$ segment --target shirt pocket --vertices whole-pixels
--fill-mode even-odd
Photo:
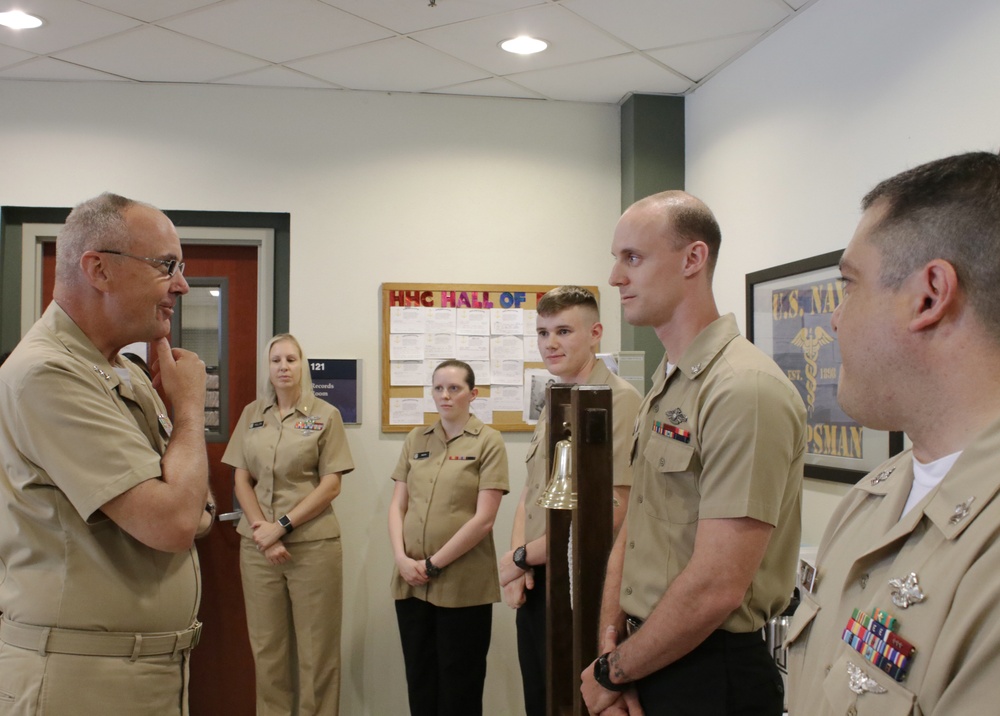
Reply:
[[[820,610],[819,604],[812,599],[811,595],[807,592],[802,591],[800,602],[796,608],[784,642],[784,647],[790,647],[796,644],[803,636],[806,630],[811,624]]]
[[[844,714],[850,713],[859,716],[909,716],[913,711],[915,696],[892,678],[867,662],[845,643],[840,643],[841,655],[834,662],[823,683],[824,696],[833,713]],[[867,688],[860,694],[854,692],[850,687],[851,680],[849,666],[860,671],[875,684],[868,683]]]
[[[698,520],[700,499],[697,476],[689,470],[695,451],[692,445],[656,435],[652,435],[643,451],[651,479],[643,485],[641,499],[648,514],[674,524],[690,524]]]

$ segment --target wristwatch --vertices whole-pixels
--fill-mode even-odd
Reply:
[[[278,519],[278,524],[285,529],[286,534],[290,534],[294,528],[288,516],[285,515]]]
[[[513,563],[522,570],[527,571],[530,567],[527,562],[527,558],[526,545],[522,545],[514,550],[513,557]]]
[[[434,565],[429,557],[425,559],[425,568],[427,576],[432,578],[436,577],[441,574],[442,568]]]
[[[626,690],[630,687],[629,683],[616,684],[610,680],[610,666],[608,662],[610,651],[598,657],[594,665],[594,676],[596,681],[605,689],[616,692],[621,692]]]

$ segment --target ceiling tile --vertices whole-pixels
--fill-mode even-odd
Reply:
[[[667,65],[697,82],[754,44],[762,36],[761,32],[741,34],[720,39],[687,44],[659,50],[648,51],[645,54]]]
[[[323,88],[327,89],[331,88],[331,84],[311,76],[283,67],[272,66],[217,80],[212,83],[217,84],[242,85],[270,87]]]
[[[400,33],[407,33],[506,12],[530,6],[546,4],[546,0],[440,0],[434,7],[430,6],[429,0],[363,0],[321,0],[327,4],[336,7]]]
[[[129,29],[141,25],[138,21],[74,0],[34,0],[30,3],[21,6],[43,19],[46,23],[37,29],[21,31],[0,27],[0,43],[39,54],[45,54],[61,50]]]
[[[433,90],[436,94],[448,94],[531,99],[544,99],[543,95],[501,78],[489,78]]]
[[[554,99],[589,102],[618,103],[627,93],[670,94],[680,94],[691,88],[692,83],[638,55],[627,54],[569,66],[529,72],[513,75],[510,79]]]
[[[264,62],[233,52],[157,27],[146,26],[139,29],[57,54],[58,58],[136,80],[155,82],[204,82],[265,66]]]
[[[38,80],[89,81],[124,81],[122,78],[62,61],[46,57],[40,57],[28,62],[0,71],[0,78],[11,79]]]
[[[637,48],[643,50],[714,38],[754,30],[767,30],[793,13],[791,9],[774,0],[614,0],[563,0],[563,7],[600,26]]]
[[[546,68],[620,54],[630,49],[556,4],[513,12],[502,16],[460,23],[413,34],[414,39],[500,75]],[[501,50],[497,43],[524,34],[547,40],[551,44],[546,51],[528,56],[515,55]]]
[[[220,0],[142,0],[138,2],[134,0],[86,0],[90,4],[147,22],[152,22],[202,7],[218,3]]]
[[[395,91],[422,91],[487,77],[485,73],[406,38],[391,38],[301,61],[286,63],[290,67],[352,89]]]
[[[315,0],[236,0],[187,14],[181,17],[159,23],[159,25],[227,48],[236,50],[274,62],[284,62],[393,36],[392,32]]]
[[[27,52],[17,49],[0,45],[0,68],[5,67],[36,57],[35,54]]]

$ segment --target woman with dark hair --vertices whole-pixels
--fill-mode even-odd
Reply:
[[[237,526],[241,539],[240,562],[250,641],[256,663],[257,716],[336,716],[339,707],[342,594],[342,553],[339,524],[331,504],[341,490],[341,476],[354,468],[339,410],[313,395],[311,377],[299,342],[290,333],[273,336],[265,352],[267,367],[260,398],[245,408],[222,460],[235,468],[235,493],[244,514]]]
[[[470,406],[478,393],[472,368],[462,361],[448,360],[434,370],[431,390],[440,418],[433,426],[418,427],[409,432],[392,479],[396,481],[389,511],[389,532],[395,560],[392,587],[405,662],[410,710],[413,716],[474,716],[482,713],[482,699],[492,622],[492,605],[501,598],[492,529],[501,498],[509,490],[506,449],[499,433],[471,414]]]

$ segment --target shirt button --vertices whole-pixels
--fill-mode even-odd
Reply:
[[[641,504],[643,503],[643,496],[641,495],[639,495],[638,499],[638,503]]]
[[[634,549],[635,545],[634,541],[630,541],[629,543],[629,547],[630,549]]]
[[[662,468],[665,466],[665,459],[661,457],[659,460],[659,467]]]
[[[857,711],[856,706],[852,704],[847,710],[846,714],[848,715],[846,716],[857,716]]]
[[[626,595],[630,595],[632,594],[632,590],[631,587],[626,587],[625,591]]]
[[[869,574],[865,573],[859,578],[859,582],[861,589],[865,589],[869,580]]]
[[[659,404],[658,403],[654,403],[652,406],[652,409],[654,413],[658,413],[659,408]]]

